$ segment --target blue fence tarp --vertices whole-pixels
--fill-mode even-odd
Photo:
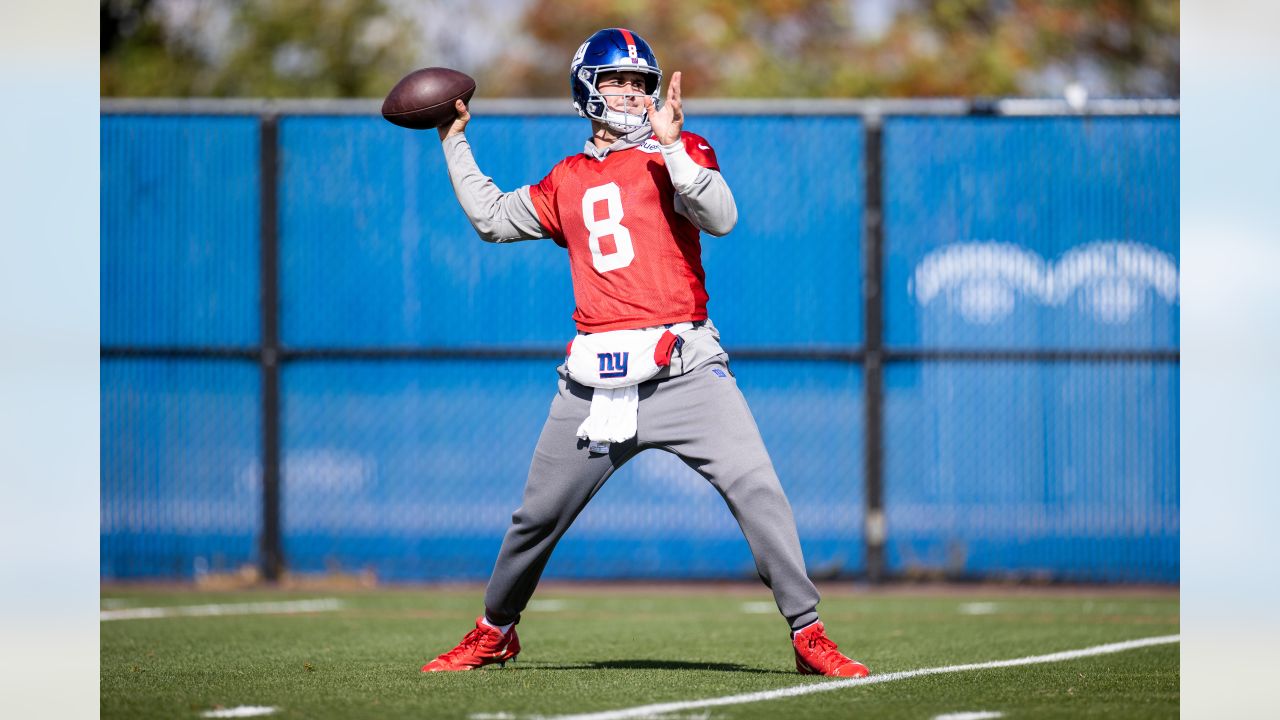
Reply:
[[[1117,360],[953,359],[928,356],[933,351],[1176,350],[1178,343],[1178,118],[886,117],[883,126],[884,342],[892,350],[927,353],[887,363],[884,378],[884,488],[888,570],[901,574],[1176,582],[1178,578],[1178,363],[1166,357]],[[143,356],[147,348],[254,348],[260,343],[258,121],[255,117],[108,115],[102,117],[102,343],[143,353],[102,359],[102,578],[181,577],[257,561],[261,518],[261,385],[256,362],[241,358]],[[782,352],[839,351],[822,356],[732,361],[794,509],[809,569],[821,577],[864,572],[864,345],[866,128],[857,116],[713,116],[688,122],[714,146],[740,210],[739,226],[726,238],[702,237],[712,316],[729,347]],[[289,568],[301,571],[372,569],[385,580],[484,579],[520,495],[530,457],[555,388],[555,360],[458,358],[388,360],[291,357],[282,369],[282,539]],[[545,240],[493,246],[478,240],[455,201],[435,134],[409,132],[368,116],[286,115],[279,120],[280,341],[288,349],[558,348],[572,336],[573,295],[564,250]],[[547,578],[754,578],[754,563],[732,517],[713,488],[674,457],[653,449],[613,476],[560,544]],[[537,181],[563,156],[581,150],[585,123],[563,117],[478,117],[468,129],[480,165],[504,190]]]

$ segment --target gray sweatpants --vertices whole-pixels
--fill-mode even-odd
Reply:
[[[589,453],[588,442],[575,437],[576,430],[589,413],[592,389],[567,378],[561,369],[558,393],[554,398],[531,464],[521,507],[514,513],[485,593],[486,616],[498,625],[516,621],[530,599],[557,542],[612,473],[643,449],[656,448],[672,452],[713,484],[728,505],[748,541],[760,577],[773,592],[778,609],[795,630],[816,620],[819,595],[806,573],[793,515],[750,411],[724,358],[720,354],[682,375],[642,383],[639,388],[638,435],[627,442],[611,444],[608,454]]]

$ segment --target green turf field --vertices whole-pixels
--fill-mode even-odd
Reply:
[[[418,667],[462,638],[480,608],[481,590],[398,590],[351,592],[266,592],[206,593],[106,588],[102,593],[104,610],[336,598],[340,608],[306,614],[234,615],[101,621],[101,709],[103,718],[195,718],[212,708],[275,706],[274,718],[464,718],[470,720],[512,720],[624,709],[654,703],[696,700],[834,681],[795,674],[786,625],[771,607],[768,591],[735,586],[677,588],[548,586],[541,589],[518,627],[524,649],[518,662],[477,672],[423,675]],[[846,592],[824,588],[821,616],[841,650],[871,666],[872,675],[1039,655],[1179,632],[1179,603],[1175,593],[1028,593],[993,590]],[[1179,645],[1172,643],[1053,663],[922,676],[779,699],[672,711],[663,718],[933,718],[945,714],[991,712],[1010,718],[1176,718],[1179,694]]]

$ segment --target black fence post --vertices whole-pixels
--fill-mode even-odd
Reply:
[[[886,531],[883,503],[883,304],[882,281],[883,256],[882,153],[882,121],[878,114],[864,115],[865,133],[864,159],[865,165],[865,205],[864,276],[863,280],[865,349],[864,354],[864,386],[865,390],[864,449],[865,504],[864,521],[865,561],[867,576],[871,582],[881,582],[885,575],[884,547]]]
[[[261,574],[265,581],[274,582],[279,580],[284,564],[280,532],[280,406],[279,367],[280,355],[278,321],[279,310],[278,237],[278,118],[274,113],[268,112],[260,116],[260,309],[261,343],[259,357],[262,391],[262,522],[260,541]]]

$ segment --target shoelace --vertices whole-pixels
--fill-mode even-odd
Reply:
[[[817,657],[826,662],[842,662],[847,659],[838,652],[838,646],[825,635],[816,634],[808,639],[808,648],[812,651],[816,651]]]
[[[816,635],[808,639],[808,646],[811,651],[817,648],[822,648],[821,654],[825,654],[837,650],[838,646],[825,635]]]
[[[461,643],[443,656],[452,659],[479,645],[486,634],[482,629],[476,628],[468,633],[463,639]]]

